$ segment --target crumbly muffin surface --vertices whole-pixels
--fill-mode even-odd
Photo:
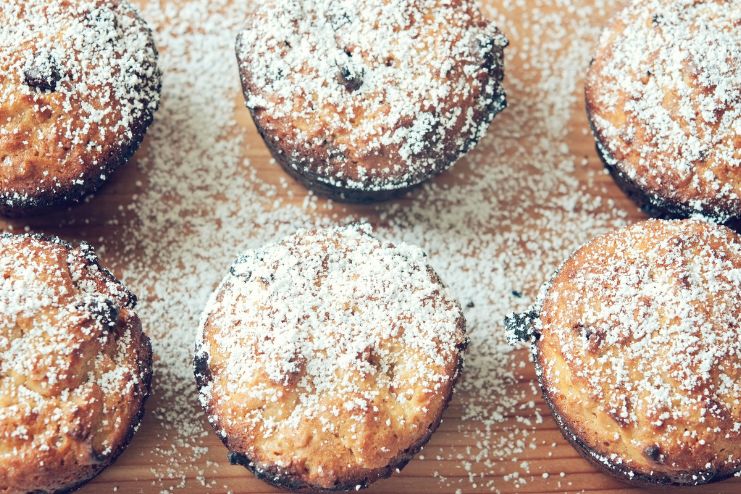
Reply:
[[[423,253],[417,248],[380,242],[359,226],[300,232],[277,244],[247,253],[238,259],[206,309],[196,356],[202,401],[215,427],[231,451],[247,456],[258,476],[285,487],[351,488],[390,473],[396,466],[402,466],[437,426],[459,370],[465,339],[462,311],[427,264]]]
[[[32,208],[76,199],[84,192],[90,192],[132,153],[140,142],[158,104],[160,80],[156,52],[150,30],[127,0],[68,0],[56,2],[41,0],[6,0],[0,7],[0,200],[6,209]]]
[[[690,484],[721,478],[741,469],[741,245],[741,237],[728,228],[694,220],[672,221],[649,220],[593,240],[568,260],[548,287],[536,328],[539,335],[537,358],[546,395],[563,421],[596,460],[632,477]]]
[[[315,176],[321,183],[353,189],[378,191],[412,186],[447,167],[473,145],[483,134],[494,115],[504,108],[503,75],[503,49],[508,42],[495,26],[483,18],[473,0],[441,1],[437,0],[298,0],[262,2],[238,38],[237,51],[247,104],[269,146],[280,151],[292,167]]]
[[[0,235],[0,493],[55,492],[73,487],[95,475],[119,454],[138,425],[144,400],[148,393],[151,368],[151,349],[133,307],[135,299],[110,273],[100,268],[92,251],[84,245],[73,249],[60,241],[33,236]]]
[[[741,216],[741,37],[738,32],[741,24],[741,7],[736,0],[652,0],[635,2],[616,17],[603,35],[586,81],[586,98],[593,128],[608,164],[616,167],[648,194],[659,207],[681,210],[683,214],[701,213],[722,219]]]

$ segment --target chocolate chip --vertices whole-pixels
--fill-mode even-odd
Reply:
[[[238,257],[230,267],[229,272],[231,276],[239,278],[244,281],[250,281],[252,278],[252,271],[244,268],[247,264],[253,261],[253,257],[247,255],[243,255]],[[257,256],[257,262],[262,262],[263,259],[262,256]]]
[[[504,322],[505,327],[507,334],[507,339],[512,343],[519,341],[531,341],[539,339],[540,335],[534,328],[536,319],[539,317],[536,311],[529,311],[522,313],[514,313],[506,316]]]
[[[38,52],[23,71],[24,83],[30,87],[43,91],[55,91],[61,78],[61,74],[58,62],[54,56],[48,52]]]
[[[206,387],[211,381],[211,374],[209,366],[209,355],[206,353],[197,353],[194,358],[194,374],[198,387]]]
[[[499,80],[503,80],[503,73],[501,61],[503,52],[503,46],[496,38],[489,36],[484,38],[476,38],[475,43],[475,48],[482,60],[482,66]]]
[[[520,291],[514,290],[512,291],[511,292],[512,296],[517,297],[515,298],[520,298],[522,297],[522,293]]]
[[[363,85],[364,70],[357,71],[352,69],[346,65],[341,67],[338,76],[338,82],[344,86],[348,91],[352,92],[358,90]]]
[[[654,444],[645,448],[643,452],[644,456],[651,460],[655,462],[660,463],[662,458],[661,450],[659,446]]]
[[[229,452],[227,457],[230,464],[235,465],[240,465],[244,466],[249,469],[254,469],[254,465],[252,461],[245,455],[241,453],[233,452]]]
[[[473,301],[471,301],[467,303],[466,307],[469,308],[473,308],[475,305]]]
[[[106,328],[111,329],[116,326],[119,316],[119,307],[114,301],[106,298],[97,297],[86,300],[82,304],[82,309],[89,313],[93,318]]]
[[[604,338],[604,332],[587,328],[583,324],[579,323],[573,328],[582,333],[584,337],[587,341],[587,348],[590,352],[594,353],[598,351],[601,345]]]
[[[92,456],[96,462],[102,463],[106,461],[106,460],[110,458],[112,451],[108,449],[102,451],[98,451],[94,449],[93,448],[92,455]],[[41,492],[45,492],[43,491],[38,491]],[[84,438],[79,438],[82,439]]]
[[[654,14],[652,17],[652,24],[655,26],[660,26],[663,22],[664,17],[660,14]]]
[[[231,276],[237,277],[243,280],[244,281],[248,281],[251,279],[252,273],[251,271],[245,271],[241,270],[237,271],[236,266],[231,266],[229,270]]]
[[[494,56],[494,48],[495,46],[494,39],[490,37],[484,38],[476,38],[476,45],[479,52],[485,60],[491,61]]]

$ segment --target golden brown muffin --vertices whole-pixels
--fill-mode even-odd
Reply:
[[[150,29],[127,0],[70,0],[50,2],[43,0],[5,0],[0,9],[0,213],[17,215],[77,201],[98,188],[138,147],[158,105],[160,82],[156,51]]]
[[[634,2],[613,20],[603,35],[586,79],[586,105],[600,155],[617,182],[649,213],[661,216],[685,217],[700,214],[722,221],[741,217],[741,35],[741,8],[737,0],[644,0]]]
[[[68,492],[97,475],[123,451],[140,423],[151,380],[151,349],[134,309],[136,299],[113,275],[100,266],[91,248],[85,244],[75,248],[55,238],[26,235],[1,235],[0,240],[0,494]]]
[[[503,86],[503,50],[508,42],[498,29],[483,17],[473,0],[389,0],[381,2],[364,0],[303,0],[287,2],[270,0],[260,4],[237,39],[236,50],[246,102],[255,123],[277,162],[309,188],[339,200],[366,201],[388,198],[418,184],[449,167],[481,138],[493,117],[507,106]]]
[[[422,448],[440,422],[462,365],[462,353],[466,343],[462,310],[427,263],[420,248],[377,241],[366,228],[357,226],[298,232],[279,243],[244,254],[235,263],[205,309],[196,349],[195,370],[202,403],[212,424],[230,452],[229,461],[243,465],[270,484],[300,492],[359,489],[401,468]]]
[[[535,362],[544,396],[566,438],[587,458],[626,481],[653,484],[697,485],[727,478],[741,469],[741,237],[728,228],[698,220],[649,220],[595,239],[574,253],[545,288],[533,320]]]

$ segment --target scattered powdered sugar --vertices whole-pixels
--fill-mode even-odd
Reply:
[[[0,130],[0,177],[3,181],[3,199],[10,204],[27,201],[41,190],[57,189],[66,190],[85,178],[67,170],[75,159],[89,167],[97,166],[101,173],[111,167],[112,156],[139,139],[158,104],[160,76],[157,66],[157,54],[148,28],[134,7],[125,0],[50,2],[42,0],[8,0],[0,5],[0,81],[0,105],[3,121]],[[30,177],[38,180],[32,187],[23,186]],[[47,167],[37,171],[36,164]],[[23,152],[32,147],[33,153]],[[94,180],[105,180],[105,175]]]
[[[203,492],[225,492],[245,484],[243,478],[220,474],[226,453],[201,414],[193,375],[192,354],[201,311],[231,263],[242,252],[274,242],[302,228],[369,220],[377,238],[420,246],[437,272],[464,308],[470,344],[461,381],[443,424],[418,460],[435,473],[434,479],[414,478],[432,492],[511,490],[530,481],[560,489],[589,487],[588,481],[553,474],[544,481],[537,459],[556,450],[555,437],[539,431],[547,410],[536,403],[539,395],[525,352],[513,352],[505,340],[501,324],[505,314],[526,309],[540,285],[576,247],[598,234],[624,223],[627,215],[638,216],[627,200],[618,204],[602,196],[617,194],[610,179],[603,174],[591,147],[568,147],[590,139],[582,110],[580,85],[603,23],[619,2],[542,0],[502,2],[482,9],[509,37],[507,80],[509,108],[496,118],[482,142],[449,173],[399,201],[371,206],[341,206],[308,194],[263,157],[264,146],[253,132],[247,136],[237,65],[233,52],[235,36],[243,28],[250,6],[242,2],[195,0],[177,6],[154,1],[145,6],[142,16],[154,26],[164,75],[161,106],[139,159],[121,175],[136,176],[137,185],[131,201],[106,214],[104,228],[98,229],[96,209],[122,188],[113,188],[86,207],[75,210],[55,231],[69,233],[71,226],[103,249],[106,261],[120,271],[141,300],[139,313],[155,349],[155,399],[148,409],[153,418],[140,433],[149,436],[143,456],[150,462],[156,487],[167,491],[186,486]],[[141,438],[130,447],[137,452]]]
[[[494,115],[507,105],[501,83],[502,51],[508,42],[495,26],[484,19],[473,1],[409,0],[378,1],[374,0],[294,0],[262,2],[240,33],[237,49],[248,105],[273,146],[288,154],[287,159],[296,170],[311,169],[323,183],[363,190],[399,189],[413,185],[449,166],[452,161],[475,144],[483,134]]]
[[[590,75],[588,97],[594,103],[592,121],[608,155],[614,157],[617,166],[634,181],[668,201],[677,202],[697,211],[724,217],[741,215],[741,157],[738,152],[741,115],[741,36],[737,33],[741,19],[741,6],[734,0],[680,1],[653,0],[635,2],[621,13],[602,37],[600,50]]]

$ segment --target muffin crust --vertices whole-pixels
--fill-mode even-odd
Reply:
[[[379,242],[363,226],[302,231],[278,243],[240,256],[206,308],[196,350],[196,378],[201,391],[201,401],[220,438],[230,450],[230,461],[244,465],[265,481],[294,491],[313,492],[362,488],[404,466],[425,443],[439,423],[460,370],[465,341],[463,313],[426,262],[419,248]]]
[[[107,271],[100,267],[92,250],[85,244],[75,248],[53,237],[1,235],[0,243],[0,493],[59,493],[73,490],[99,473],[123,451],[140,423],[151,380],[151,349],[134,309],[136,298]]]
[[[741,291],[741,238],[730,229],[696,220],[668,221],[652,220],[597,238],[577,251],[562,267],[544,291],[535,324],[535,361],[543,394],[565,436],[586,457],[622,479],[633,483],[695,485],[724,479],[741,470]]]
[[[160,82],[156,51],[150,29],[127,0],[84,0],[53,2],[38,0],[8,0],[0,10],[0,164],[0,213],[14,215],[34,212],[76,201],[97,189],[109,175],[129,158],[140,144],[158,106]]]
[[[255,123],[276,160],[292,175],[315,191],[341,200],[362,201],[383,199],[407,189],[448,168],[459,157],[475,145],[486,130],[492,118],[507,106],[503,88],[503,50],[508,42],[495,26],[485,20],[472,0],[394,0],[381,2],[338,0],[303,0],[289,2],[267,1],[260,4],[239,36],[236,48],[244,94]]]
[[[651,214],[684,217],[700,214],[721,221],[741,217],[741,38],[738,34],[741,11],[734,0],[652,0],[634,2],[614,18],[602,36],[586,79],[586,106],[600,156],[619,184]]]

